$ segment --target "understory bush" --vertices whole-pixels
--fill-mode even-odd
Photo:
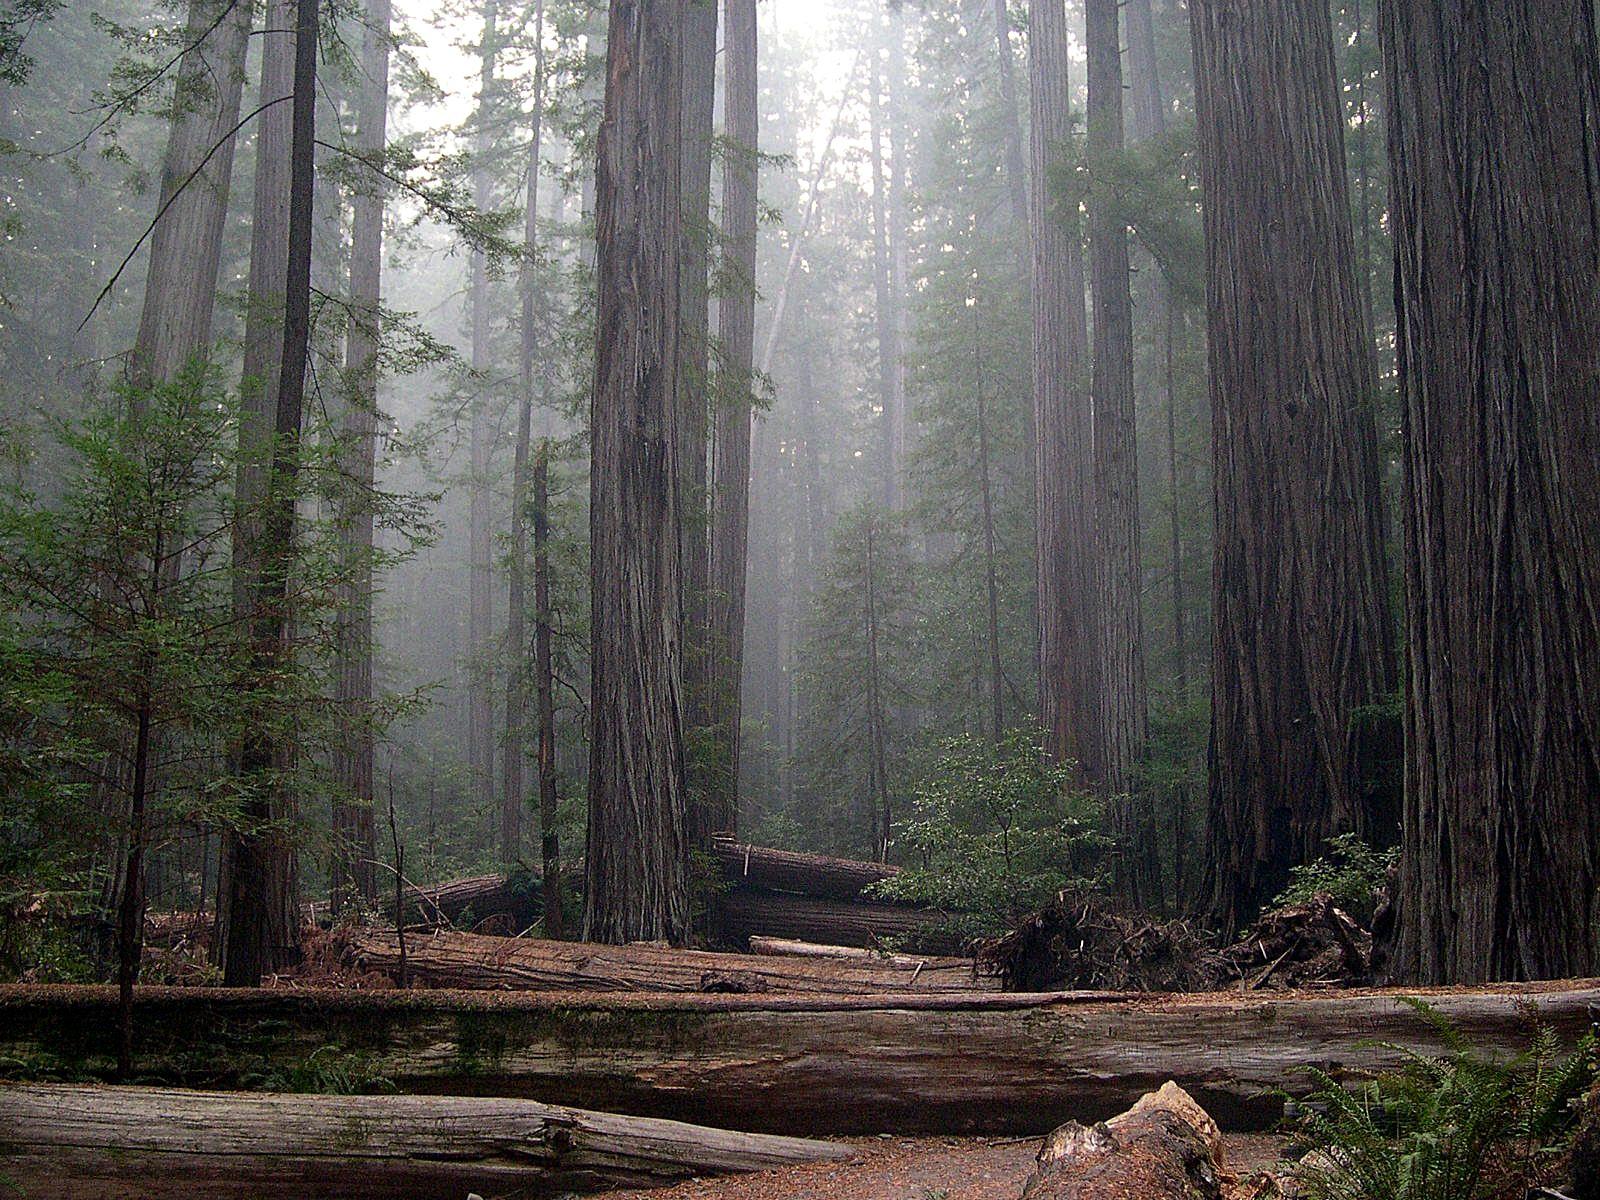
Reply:
[[[1370,924],[1389,873],[1397,861],[1398,851],[1377,849],[1368,845],[1352,832],[1329,838],[1326,853],[1314,861],[1291,868],[1289,886],[1274,900],[1274,908],[1310,903],[1318,894],[1328,894],[1338,906],[1364,925]]]

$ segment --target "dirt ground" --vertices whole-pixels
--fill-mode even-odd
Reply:
[[[1041,1142],[1037,1139],[922,1139],[882,1138],[849,1140],[861,1152],[858,1161],[842,1164],[823,1164],[724,1179],[694,1180],[666,1190],[612,1192],[609,1200],[901,1200],[1018,1200]],[[1228,1136],[1225,1140],[1225,1169],[1241,1181],[1231,1200],[1251,1200],[1256,1190],[1242,1181],[1277,1162],[1284,1142],[1275,1136]]]

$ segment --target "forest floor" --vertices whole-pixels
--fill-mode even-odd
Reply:
[[[856,1161],[843,1164],[817,1164],[737,1177],[693,1180],[665,1190],[609,1192],[609,1200],[902,1200],[1017,1200],[1030,1174],[1042,1139],[907,1138],[849,1139],[861,1154]],[[1229,1185],[1228,1200],[1253,1200],[1260,1192],[1258,1174],[1278,1165],[1286,1139],[1269,1135],[1226,1135],[1224,1151],[1224,1170],[1235,1179]]]

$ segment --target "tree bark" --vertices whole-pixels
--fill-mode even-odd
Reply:
[[[535,74],[533,130],[526,176],[523,260],[520,267],[519,398],[510,517],[511,531],[508,564],[508,596],[506,714],[503,754],[499,844],[501,861],[510,865],[520,860],[522,847],[522,812],[525,802],[523,767],[526,755],[527,695],[526,595],[527,555],[526,510],[529,498],[529,475],[535,383],[537,300],[534,279],[538,246],[538,201],[545,97],[544,1],[537,0],[535,16]]]
[[[681,16],[674,0],[612,0],[608,46],[606,113],[600,132],[597,179],[598,273],[598,364],[591,425],[592,723],[585,938],[600,943],[687,938],[689,919],[682,707],[680,530],[676,419],[682,203],[680,166]]]
[[[899,874],[899,867],[742,844],[726,839],[717,839],[712,848],[724,879],[731,884],[833,899],[850,900],[861,899],[868,887]]]
[[[629,1187],[654,1187],[689,1178],[767,1170],[803,1163],[848,1160],[850,1147],[795,1138],[733,1133],[673,1122],[560,1108],[525,1100],[442,1097],[277,1095],[33,1084],[0,1088],[0,1109],[7,1117],[7,1179],[24,1192],[70,1200],[159,1200],[196,1195],[243,1200],[400,1200],[481,1192],[493,1195],[552,1196]]]
[[[540,800],[543,929],[546,937],[560,940],[565,934],[561,854],[558,824],[558,794],[556,748],[555,674],[553,656],[553,617],[551,597],[549,494],[549,440],[540,442],[534,466],[534,574],[536,618],[535,661],[538,720],[538,761]]]
[[[1149,792],[1139,784],[1138,773],[1147,752],[1149,732],[1141,609],[1142,585],[1133,353],[1133,328],[1128,231],[1110,181],[1113,161],[1125,150],[1119,0],[1086,0],[1086,42],[1088,54],[1088,150],[1095,183],[1090,212],[1091,281],[1094,298],[1093,412],[1096,511],[1099,537],[1101,686],[1099,740],[1103,751],[1102,782],[1119,848],[1116,873],[1118,890],[1137,906],[1154,907],[1161,899],[1160,862]]]
[[[709,250],[713,233],[711,198],[720,0],[688,0],[684,10],[682,146],[684,207],[680,323],[679,429],[684,589],[684,696],[686,729],[705,730],[713,720],[710,690],[714,673],[710,660],[711,602],[711,494],[708,473],[708,420],[711,410]],[[699,777],[702,767],[697,754],[691,762],[690,822],[692,847],[704,850],[719,825],[709,797],[710,781]]]
[[[234,554],[236,602],[252,638],[252,671],[267,688],[286,664],[300,430],[309,335],[317,16],[315,0],[274,0],[268,11],[261,80],[263,112],[257,132],[257,167],[236,502],[238,509]],[[226,834],[215,951],[228,985],[249,986],[294,962],[299,956],[297,865],[291,826],[295,804],[279,778],[294,763],[283,712],[269,711],[246,733],[238,756],[243,793],[239,818]]]
[[[999,745],[1005,735],[1005,681],[1001,648],[998,581],[988,409],[982,355],[983,335],[979,299],[974,295],[972,302],[974,333],[975,396],[978,440],[980,510],[983,527],[984,576],[987,626],[987,641],[991,710],[991,736],[994,744]]]
[[[570,994],[141,988],[135,1002],[141,1069],[177,1083],[235,1087],[245,1072],[301,1067],[314,1051],[333,1064],[351,1057],[404,1092],[480,1091],[760,1130],[823,1133],[1043,1134],[1065,1121],[1107,1118],[1171,1079],[1230,1129],[1270,1128],[1282,1119],[1281,1089],[1307,1090],[1306,1064],[1326,1067],[1341,1076],[1399,1068],[1408,1052],[1439,1053],[1436,1031],[1394,991],[1289,994],[1266,999],[1236,994],[1107,998],[1104,993],[856,996]],[[82,1078],[106,1078],[116,1064],[115,988],[0,986],[0,1046],[5,1054]],[[1508,1056],[1527,1049],[1526,999],[1568,1044],[1587,1033],[1600,991],[1591,983],[1436,991],[1423,994],[1476,1048]]]
[[[494,786],[494,633],[492,492],[491,483],[493,424],[489,410],[486,377],[492,367],[490,299],[487,258],[481,250],[472,252],[469,295],[470,329],[470,361],[476,393],[471,406],[469,460],[468,735],[468,764],[472,809],[492,823],[498,810]],[[498,53],[498,0],[482,0],[483,31],[479,51],[479,88],[472,174],[473,205],[480,212],[488,212],[493,203],[493,184],[487,159],[492,149],[491,104],[494,98]]]
[[[1029,0],[1029,40],[1031,52],[1031,225],[1033,237],[1033,367],[1035,414],[1040,717],[1047,736],[1046,749],[1056,761],[1075,764],[1079,781],[1089,785],[1101,779],[1101,753],[1097,740],[1100,650],[1092,600],[1097,588],[1093,523],[1093,448],[1087,320],[1078,212],[1060,210],[1048,181],[1052,166],[1069,151],[1072,132],[1066,21],[1063,0]]]
[[[361,62],[363,75],[356,140],[357,153],[375,162],[354,199],[350,268],[351,318],[346,347],[347,405],[342,430],[350,497],[340,515],[345,561],[336,661],[336,702],[343,712],[347,731],[334,756],[335,782],[341,793],[333,813],[334,850],[330,889],[336,909],[346,898],[358,898],[371,907],[377,900],[373,709],[374,497],[379,420],[378,399],[385,182],[377,167],[386,151],[391,0],[368,0]]]
[[[1327,838],[1344,830],[1383,841],[1362,782],[1359,711],[1384,701],[1395,679],[1376,465],[1375,382],[1362,324],[1329,10],[1317,0],[1198,0],[1191,7],[1205,213],[1216,508],[1211,789],[1207,842],[1209,908],[1222,929],[1236,930],[1287,884],[1289,868],[1319,855]]]
[[[1022,1200],[1105,1200],[1109,1197],[1138,1197],[1142,1200],[1222,1200],[1219,1160],[1222,1147],[1221,1133],[1206,1112],[1178,1086],[1169,1082],[1156,1092],[1145,1095],[1129,1111],[1091,1128],[1073,1121],[1054,1131],[1038,1154],[1038,1168],[1022,1192]]]
[[[866,527],[866,577],[864,581],[864,630],[868,651],[869,677],[868,681],[869,793],[875,804],[878,860],[886,864],[892,840],[893,818],[891,792],[888,779],[886,720],[880,665],[876,547],[877,515],[869,512]]]
[[[878,950],[891,943],[907,943],[920,952],[947,954],[959,949],[959,940],[947,931],[948,915],[937,910],[877,901],[834,899],[739,887],[718,898],[719,927],[728,943],[739,947],[754,937],[762,936]]]
[[[230,192],[253,6],[245,0],[191,0],[185,33],[188,48],[179,65],[161,181],[159,215],[151,234],[149,267],[131,373],[136,389],[172,380],[193,360],[210,352],[220,258]]]
[[[1388,82],[1404,424],[1408,670],[1406,804],[1396,970],[1412,980],[1542,978],[1600,971],[1600,655],[1600,313],[1593,300],[1600,281],[1600,74],[1592,3],[1582,0],[1439,6],[1399,0],[1379,10]]]
[[[881,961],[863,949],[861,960],[791,956],[777,957],[664,949],[646,945],[609,947],[523,938],[484,937],[467,934],[437,934],[430,937],[407,939],[406,965],[412,980],[425,987],[528,991],[740,992],[822,995],[853,995],[998,991],[1000,986],[994,977],[979,977],[971,959],[914,959],[909,967]],[[399,942],[394,934],[370,933],[356,937],[351,948],[364,968],[395,976],[400,966]]]

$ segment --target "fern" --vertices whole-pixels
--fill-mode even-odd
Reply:
[[[1407,1001],[1438,1037],[1443,1053],[1430,1055],[1390,1045],[1404,1060],[1399,1070],[1345,1086],[1324,1071],[1310,1071],[1313,1095],[1297,1132],[1307,1152],[1296,1175],[1307,1200],[1485,1200],[1523,1193],[1540,1181],[1573,1121],[1573,1102],[1595,1076],[1596,1040],[1591,1032],[1569,1053],[1531,1005],[1524,1008],[1531,1028],[1528,1049],[1508,1060],[1482,1054],[1445,1015],[1421,1000]]]

